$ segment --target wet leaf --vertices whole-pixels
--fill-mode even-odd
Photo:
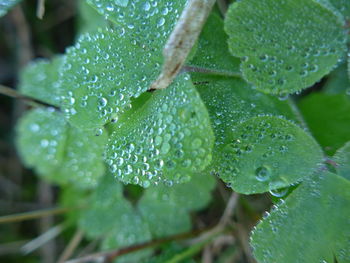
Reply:
[[[167,89],[153,92],[154,94],[148,101],[127,120],[116,124],[114,130],[109,139],[106,156],[107,162],[113,174],[120,180],[126,183],[138,184],[145,187],[162,182],[169,184],[189,181],[191,173],[202,171],[211,161],[211,152],[214,139],[207,111],[195,89],[186,75],[182,75]]]
[[[342,176],[347,179],[350,180],[350,142],[347,142],[342,148],[338,149],[333,158],[336,164],[336,170],[338,174],[338,175]]]
[[[262,263],[281,262],[289,263],[302,262],[334,262],[334,258],[340,263],[345,263],[350,261],[350,248],[349,244],[350,236],[349,225],[350,203],[350,181],[331,173],[325,173],[320,176],[310,177],[286,199],[286,201],[271,211],[271,214],[264,218],[253,232],[251,243],[254,249],[254,254],[257,260]]]
[[[232,3],[226,16],[225,29],[229,36],[229,46],[232,54],[242,59],[241,69],[245,79],[253,84],[260,90],[268,93],[279,94],[294,93],[311,86],[332,70],[344,55],[347,36],[343,26],[344,21],[321,4],[311,0],[287,0],[283,1],[267,0],[251,0]]]

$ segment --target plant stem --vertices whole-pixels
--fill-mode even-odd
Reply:
[[[34,219],[43,217],[48,216],[62,214],[77,208],[49,208],[51,209],[46,209],[35,211],[28,212],[10,215],[0,217],[0,224],[7,223],[12,223],[17,222]]]
[[[202,233],[210,231],[213,227],[209,228],[203,229],[171,236],[164,238],[158,239],[124,248],[103,252],[96,253],[80,258],[72,260],[66,261],[66,263],[79,263],[90,262],[94,260],[102,260],[102,262],[111,262],[119,256],[131,253],[140,250],[152,247],[156,247],[163,244],[177,240],[184,240],[192,237],[197,236]]]
[[[7,96],[12,98],[21,100],[27,103],[28,105],[37,107],[38,106],[42,106],[54,108],[57,110],[59,110],[59,108],[58,107],[44,102],[24,95],[11,88],[5,86],[0,84],[0,94]]]
[[[68,259],[69,259],[76,249],[83,238],[84,235],[83,231],[79,230],[77,230],[73,237],[70,241],[66,248],[65,248],[63,252],[59,258],[57,262],[59,263],[63,263]]]

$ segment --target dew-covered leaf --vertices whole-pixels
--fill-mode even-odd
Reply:
[[[235,191],[247,194],[256,193],[260,193],[285,187],[297,182],[309,175],[317,169],[323,158],[321,150],[313,138],[302,129],[291,122],[281,118],[269,116],[256,117],[251,118],[237,126],[233,132],[229,134],[227,139],[231,142],[223,147],[218,161],[222,165],[218,165],[215,170],[224,182],[230,185]]]
[[[38,108],[27,113],[21,118],[17,126],[17,148],[23,161],[28,167],[36,169],[38,173],[44,176],[52,176],[55,172],[57,168],[62,162],[64,154],[65,144],[67,137],[67,132],[68,128],[66,122],[60,113],[51,109],[44,109]]]
[[[324,83],[323,91],[328,94],[345,94],[349,95],[349,100],[350,98],[350,82],[347,71],[348,73],[347,64],[343,63],[329,75],[325,84]]]
[[[285,202],[275,208],[257,227],[253,233],[251,242],[254,249],[254,254],[257,260],[261,263],[281,262],[285,263],[308,262],[333,262],[344,263],[350,262],[350,234],[349,223],[350,217],[350,181],[331,173],[325,173],[320,176],[309,178],[287,198]]]
[[[216,13],[212,13],[209,17],[205,25],[199,38],[198,44],[197,51],[194,57],[187,65],[201,68],[203,70],[212,71],[218,74],[231,75],[237,75],[240,71],[239,67],[240,63],[239,59],[236,58],[231,55],[228,50],[227,39],[228,38],[224,30],[224,24],[222,19]],[[215,32],[215,37],[213,37],[213,32]]]
[[[269,114],[270,115],[283,116],[289,120],[298,121],[291,109],[286,99],[288,98],[277,99],[276,97],[264,94],[255,90],[248,84],[244,81],[238,78],[228,78],[212,76],[205,76],[197,74],[193,74],[192,79],[197,89],[209,112],[215,135],[215,146],[214,150],[220,150],[220,148],[230,142],[227,138],[227,135],[233,132],[240,123],[252,117]]]
[[[72,124],[83,129],[89,129],[98,128],[118,117],[127,107],[130,103],[132,97],[137,97],[148,89],[151,83],[159,74],[158,69],[162,59],[160,51],[156,52],[146,42],[139,42],[130,38],[129,30],[118,28],[116,29],[107,29],[98,33],[82,35],[75,46],[68,49],[61,76],[62,86],[65,90],[63,107],[67,117]]]
[[[160,182],[165,182],[169,184],[188,181],[190,178],[189,174],[203,170],[211,161],[211,154],[214,138],[207,111],[198,94],[187,75],[182,75],[169,87],[165,90],[155,91],[153,96],[127,120],[115,124],[114,131],[110,136],[106,154],[107,162],[113,174],[119,179],[126,183],[138,184],[145,187]]]
[[[333,158],[336,164],[336,170],[339,175],[350,180],[350,142],[347,142],[345,145],[336,152]]]
[[[178,0],[176,1],[166,0],[92,0],[86,0],[90,5],[98,10],[99,13],[103,15],[108,19],[114,22],[130,32],[134,39],[137,39],[143,42],[147,45],[154,47],[156,46],[160,48],[163,47],[180,15],[186,4],[187,0]]]
[[[211,199],[211,192],[215,186],[215,179],[211,176],[207,174],[197,174],[192,176],[191,181],[183,184],[179,184],[171,187],[167,186],[154,186],[145,190],[143,197],[139,200],[138,208],[144,219],[148,222],[152,235],[159,237],[175,234],[187,231],[191,228],[191,222],[189,212],[202,209],[208,204]]]
[[[59,69],[63,61],[63,56],[58,56],[50,61],[46,59],[38,59],[32,62],[21,72],[20,77],[20,82],[19,89],[21,93],[28,96],[42,101],[52,105],[59,106],[60,100],[60,87],[58,79],[59,77]]]
[[[99,136],[82,131],[69,125],[65,120],[63,114],[52,109],[44,109],[38,108],[24,115],[18,124],[17,139],[18,150],[24,162],[28,167],[33,168],[42,176],[54,182],[61,184],[67,184],[72,183],[80,187],[92,187],[97,184],[97,179],[104,173],[105,168],[102,156],[107,138],[106,133]]]
[[[316,93],[305,97],[300,101],[299,106],[304,118],[308,125],[312,133],[316,139],[321,145],[327,153],[331,155],[346,142],[350,140],[350,100],[349,95],[334,95],[328,94]]]
[[[86,0],[78,0],[78,27],[79,35],[84,33],[89,32],[97,31],[98,28],[104,28],[108,26],[108,20],[105,19],[105,17],[100,15],[96,10],[86,3]]]
[[[4,16],[8,11],[21,1],[22,0],[0,0],[0,17]]]
[[[330,3],[343,15],[345,19],[349,19],[350,17],[350,1],[346,0],[329,0]]]
[[[242,59],[241,69],[245,79],[253,84],[260,90],[270,93],[277,94],[294,93],[312,85],[332,70],[345,53],[346,43],[346,32],[343,28],[343,21],[323,5],[312,0],[287,0],[283,1],[267,0],[251,0],[247,1],[240,1],[232,4],[226,16],[225,29],[229,36],[229,46],[232,54]]]

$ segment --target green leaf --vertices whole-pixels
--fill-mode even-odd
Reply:
[[[50,61],[46,59],[38,59],[30,63],[20,74],[20,81],[19,90],[23,94],[42,101],[55,106],[59,106],[60,102],[60,85],[58,80],[59,78],[59,69],[62,64],[63,60],[63,56],[57,56]]]
[[[97,31],[98,28],[104,28],[108,26],[108,20],[105,19],[105,17],[101,16],[96,10],[86,3],[86,0],[78,0],[78,27],[79,35],[84,34],[82,33]]]
[[[21,1],[22,0],[0,0],[0,17],[4,16],[8,11]]]
[[[137,97],[148,89],[151,83],[159,74],[158,69],[162,60],[160,51],[154,52],[151,46],[144,42],[139,42],[131,38],[128,30],[118,28],[116,29],[107,29],[98,33],[84,35],[80,38],[75,46],[68,49],[61,76],[62,86],[64,89],[64,103],[63,107],[67,117],[71,124],[83,129],[88,129],[99,128],[112,120],[116,120],[128,107],[131,102],[131,97]]]
[[[267,0],[248,0],[232,3],[226,16],[225,29],[229,36],[229,46],[232,54],[242,59],[241,69],[245,79],[253,84],[260,90],[268,93],[279,94],[294,93],[312,85],[332,70],[339,60],[343,58],[346,48],[346,33],[343,29],[343,21],[324,6],[312,0],[287,0],[283,1]]]
[[[345,17],[343,18],[349,19],[350,17],[350,2],[347,0],[329,0],[332,5],[340,11],[340,13]]]
[[[123,187],[121,183],[114,182],[113,178],[110,174],[106,174],[101,180],[97,188],[89,201],[90,207],[83,212],[78,224],[85,232],[89,238],[94,239],[98,237],[103,238],[102,243],[102,249],[106,250],[129,246],[148,241],[152,238],[147,224],[142,218],[132,205],[123,195]],[[144,256],[149,254],[149,250],[138,252],[121,258],[116,262],[137,262]]]
[[[155,0],[151,1],[135,0],[86,0],[90,5],[98,10],[98,12],[121,27],[130,32],[133,38],[149,46],[161,48],[163,47],[180,15],[187,1],[185,0],[172,1],[168,0]]]
[[[148,188],[144,193],[138,204],[138,208],[143,217],[148,223],[153,236],[160,237],[172,235],[190,230],[191,224],[189,213],[190,211],[203,209],[211,201],[211,192],[215,186],[215,179],[211,176],[207,174],[197,174],[192,176],[191,182],[177,185],[171,187],[165,186],[156,186]]]
[[[347,142],[344,146],[337,151],[334,156],[333,159],[336,163],[336,170],[339,175],[342,176],[347,179],[350,180],[350,142]]]
[[[223,148],[218,162],[221,164],[216,169],[216,171],[224,182],[228,183],[235,191],[246,194],[257,193],[261,193],[285,187],[300,181],[305,177],[313,173],[322,161],[322,151],[312,137],[308,135],[305,131],[291,122],[278,117],[268,116],[260,116],[251,118],[237,126],[233,132],[229,134],[228,140],[231,142]]]
[[[215,74],[230,75],[237,75],[240,71],[239,67],[240,61],[229,53],[227,43],[227,36],[223,29],[224,25],[223,21],[216,13],[212,13],[209,17],[203,29],[198,42],[198,46],[197,51],[194,57],[187,65],[190,66],[195,66],[207,71],[212,72]],[[213,37],[213,32],[215,32],[215,37]]]
[[[350,95],[350,85],[350,81],[347,72],[348,71],[346,63],[343,63],[329,75],[325,84],[324,83],[323,91],[328,94],[344,94]]]
[[[307,180],[287,198],[285,202],[275,208],[257,227],[253,233],[251,242],[254,249],[254,254],[257,260],[261,263],[282,262],[286,263],[305,262],[334,262],[335,257],[338,263],[345,263],[350,262],[350,248],[349,244],[350,236],[349,222],[350,208],[350,181],[331,173],[325,173],[316,178],[311,177]]]
[[[104,148],[107,138],[106,134],[95,136],[70,126],[65,120],[62,113],[49,109],[43,109],[39,108],[31,111],[22,117],[18,125],[17,138],[17,147],[23,160],[28,167],[35,168],[38,174],[54,182],[61,184],[67,184],[72,183],[82,188],[95,186],[99,177],[104,173],[105,169],[102,156]]]
[[[346,142],[350,140],[350,100],[348,95],[335,95],[316,93],[302,99],[299,104],[300,109],[312,133],[316,139],[321,145],[323,147],[327,154],[331,155]]]
[[[62,115],[58,112],[51,109],[44,109],[38,108],[27,113],[22,117],[17,125],[17,148],[22,159],[26,166],[36,169],[39,174],[45,176],[52,176],[55,172],[57,168],[62,162],[64,154],[65,144],[67,137],[67,125]]]
[[[283,101],[276,98],[276,97],[264,94],[255,90],[248,84],[242,80],[237,78],[228,78],[212,76],[192,75],[192,79],[196,86],[198,91],[208,110],[215,134],[215,142],[216,146],[214,150],[219,150],[225,145],[230,142],[227,137],[227,136],[235,130],[236,126],[249,118],[267,114],[271,115],[282,116],[290,120],[298,121],[295,116],[285,97]]]
[[[200,172],[211,162],[211,154],[214,138],[207,111],[199,96],[187,75],[182,75],[169,87],[165,90],[155,91],[153,96],[127,120],[115,124],[114,132],[110,136],[106,154],[107,162],[113,174],[125,183],[139,184],[144,187],[161,182],[169,184],[188,181],[192,172]]]

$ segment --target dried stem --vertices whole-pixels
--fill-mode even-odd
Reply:
[[[143,243],[120,249],[97,253],[89,255],[88,256],[72,260],[66,261],[66,263],[79,263],[90,262],[94,260],[99,260],[102,262],[111,262],[119,256],[131,253],[140,250],[152,247],[156,247],[163,244],[177,240],[184,240],[200,234],[204,232],[208,232],[208,227],[207,229],[197,230],[193,231],[164,238],[155,240],[149,242]]]
[[[59,258],[57,262],[59,263],[63,263],[68,259],[69,259],[76,249],[83,238],[84,234],[83,231],[79,230],[77,230],[73,237],[70,241],[66,248],[65,248],[63,252]]]
[[[28,105],[38,107],[38,106],[42,106],[54,108],[57,110],[59,110],[59,108],[58,107],[44,102],[22,94],[13,89],[0,84],[0,94],[2,94],[9,97],[21,100],[22,101],[27,103]]]
[[[39,19],[43,19],[43,17],[45,13],[45,0],[38,0],[37,6],[37,10],[36,14]]]
[[[151,90],[167,88],[180,71],[186,60],[201,31],[204,24],[216,0],[190,0],[181,15],[163,50],[164,62],[162,70],[158,78],[151,86]]]
[[[34,219],[40,218],[42,217],[54,215],[63,214],[70,211],[74,209],[80,209],[78,208],[49,208],[51,209],[46,209],[35,211],[28,212],[3,216],[0,217],[0,224],[7,223],[12,223],[17,222]]]

